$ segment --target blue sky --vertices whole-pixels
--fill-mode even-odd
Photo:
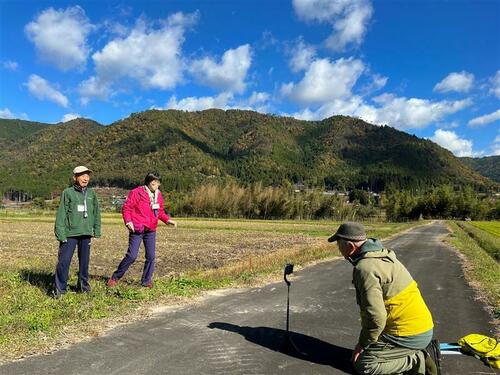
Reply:
[[[88,1],[0,0],[0,117],[53,123],[64,122],[76,117],[86,117],[105,125],[150,108],[192,110],[241,108],[311,120],[321,119],[337,114],[355,116],[375,124],[386,124],[420,137],[430,138],[458,156],[479,156],[500,155],[500,1],[494,0],[382,0],[349,0],[117,1]]]

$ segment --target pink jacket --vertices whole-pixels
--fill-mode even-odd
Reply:
[[[151,207],[150,200],[148,193],[145,191],[144,186],[139,186],[130,191],[122,210],[122,214],[125,224],[131,222],[133,223],[134,228],[134,232],[141,233],[146,230],[155,231],[158,223],[158,219],[162,220],[166,224],[169,219],[169,215],[166,214],[164,210],[164,203],[162,195],[160,191],[158,191],[157,203],[161,206],[158,210],[158,216],[154,216],[154,212]]]

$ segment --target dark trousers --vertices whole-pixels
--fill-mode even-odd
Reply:
[[[78,275],[77,291],[87,292],[91,290],[88,280],[89,278],[88,271],[90,255],[91,236],[78,236],[76,237],[68,237],[66,242],[60,242],[58,254],[58,262],[56,268],[55,281],[55,285],[58,291],[62,293],[66,292],[67,283],[69,274],[69,270],[72,258],[76,247],[78,248],[79,270]]]
[[[135,261],[138,255],[139,249],[141,242],[144,242],[145,252],[145,262],[141,280],[141,284],[145,285],[151,282],[154,269],[155,252],[156,232],[154,231],[149,231],[142,233],[129,233],[129,244],[127,252],[117,269],[113,274],[111,278],[115,280],[119,280],[125,274],[128,269]]]

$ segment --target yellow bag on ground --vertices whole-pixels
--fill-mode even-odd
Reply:
[[[500,369],[500,342],[496,339],[480,334],[469,334],[459,339],[458,342],[463,352],[470,353],[483,361],[489,366],[496,369]]]

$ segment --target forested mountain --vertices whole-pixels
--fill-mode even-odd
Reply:
[[[477,158],[463,157],[459,159],[463,162],[470,167],[476,172],[497,182],[500,183],[500,155],[498,156],[493,156]]]
[[[380,191],[389,185],[400,188],[445,184],[473,186],[477,189],[487,189],[495,184],[473,171],[448,151],[428,140],[421,139],[387,126],[375,126],[358,119],[342,116],[336,116],[320,121],[305,121],[241,110],[214,110],[196,112],[150,110],[136,114],[107,126],[85,119],[76,119],[63,124],[50,125],[14,120],[0,120],[1,163],[0,168],[0,191],[20,190],[43,196],[68,186],[73,166],[83,164],[94,170],[93,185],[130,187],[140,182],[147,171],[156,170],[163,174],[167,189],[185,191],[207,182],[235,182],[245,185],[261,181],[265,185],[287,185],[298,182],[310,187],[345,189],[359,187]]]

